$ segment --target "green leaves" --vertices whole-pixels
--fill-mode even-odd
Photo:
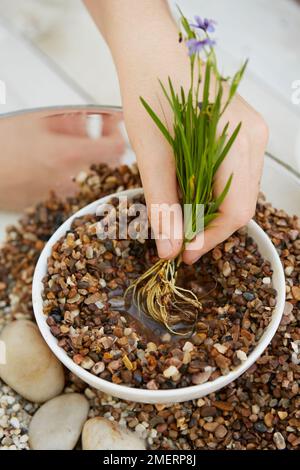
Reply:
[[[195,56],[191,57],[191,86],[187,92],[181,86],[178,93],[169,77],[167,87],[159,80],[163,93],[172,111],[173,117],[172,129],[170,131],[167,126],[144,99],[140,98],[144,107],[154,122],[173,149],[176,166],[176,172],[182,195],[182,204],[192,204],[191,218],[185,222],[186,240],[190,240],[191,234],[201,221],[204,228],[217,217],[219,209],[228,194],[233,178],[233,174],[229,178],[221,194],[215,198],[213,191],[214,179],[219,168],[228,154],[238,135],[241,127],[240,122],[231,135],[228,135],[229,123],[226,124],[221,132],[218,128],[221,117],[234,96],[247,66],[247,60],[229,82],[229,87],[225,103],[223,104],[224,91],[223,86],[226,81],[218,71],[214,50],[207,54],[205,73],[203,82],[201,82],[201,60],[199,56],[195,63]],[[181,23],[186,36],[185,40],[198,37],[181,12]],[[201,83],[202,89],[202,97],[199,103],[199,87]],[[213,101],[209,98],[213,87],[215,96]],[[201,203],[204,209],[200,215],[198,208]],[[195,70],[198,62],[198,68],[195,73]],[[194,76],[197,72],[196,80]]]
[[[167,129],[157,115],[151,108],[145,100],[141,97],[140,98],[140,99],[143,105],[157,126],[163,134],[167,140],[170,144],[171,145],[173,144],[173,140]]]
[[[216,173],[220,166],[223,161],[231,148],[233,144],[236,139],[241,127],[242,124],[241,121],[235,129],[231,136],[228,140],[220,155],[217,159],[214,166],[214,174]],[[223,145],[220,147],[222,148],[224,144],[225,140],[224,138]],[[224,136],[225,138],[227,134],[225,132]]]
[[[187,19],[183,14],[180,8],[177,6],[179,12],[181,16],[181,23],[184,30],[186,34],[186,39],[189,39],[196,38],[196,34],[195,33],[191,27]]]
[[[226,110],[232,99],[236,93],[238,87],[244,75],[248,62],[248,60],[246,60],[243,65],[236,73],[233,77],[231,81],[228,98],[225,104],[221,114],[223,114],[225,110]]]
[[[233,174],[231,174],[222,192],[214,201],[211,205],[208,210],[208,214],[216,214],[223,202],[228,193],[232,182],[233,176]]]

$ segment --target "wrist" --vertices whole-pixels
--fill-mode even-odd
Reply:
[[[147,59],[153,62],[153,57],[158,57],[161,53],[163,47],[164,55],[178,43],[178,29],[169,9],[167,0],[84,0],[96,24],[101,31],[109,47],[114,59],[117,68],[122,67],[125,61],[128,69],[131,65],[136,67]]]

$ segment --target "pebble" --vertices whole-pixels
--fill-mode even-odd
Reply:
[[[231,363],[231,362],[228,358],[221,354],[217,354],[219,355],[215,358],[216,363],[221,370],[224,375],[228,373],[229,371],[229,369],[228,369]]]
[[[229,262],[227,261],[226,260],[223,266],[222,272],[223,272],[224,277],[229,277],[231,273],[231,267]]]
[[[185,352],[189,352],[193,351],[194,347],[194,345],[190,342],[186,342],[183,347],[182,350]]]
[[[219,343],[217,343],[213,346],[219,353],[224,354],[227,352],[228,348],[228,347]]]
[[[192,356],[191,358],[191,353],[189,352],[184,352],[183,358],[182,360],[183,364],[189,364],[190,361],[191,363]]]
[[[178,374],[178,370],[177,367],[171,365],[171,367],[170,365],[167,369],[166,368],[163,372],[164,377],[169,378],[176,376]]]
[[[203,406],[202,408],[201,406],[201,411],[200,413],[202,418],[207,417],[212,417],[216,416],[217,412],[217,411],[216,407],[207,406]]]
[[[166,423],[161,423],[163,424],[159,424],[156,429],[158,429],[156,430],[160,433],[164,433],[167,430],[168,426]]]
[[[39,332],[38,327],[33,322],[26,320],[17,320],[7,325],[2,332],[0,338],[6,345],[6,364],[0,364],[0,377],[5,382],[22,396],[30,401],[41,403],[46,401],[58,395],[63,389],[65,381],[63,367],[47,346]]]
[[[161,337],[161,341],[164,343],[168,343],[170,342],[172,338],[170,334],[171,333],[164,333]]]
[[[89,388],[86,388],[84,392],[85,395],[87,399],[91,400],[95,398],[96,398],[97,395],[96,395],[95,391]]]
[[[145,443],[139,436],[115,423],[113,423],[104,418],[97,417],[88,420],[84,426],[82,434],[82,446],[83,450],[146,450]]]
[[[244,300],[251,301],[255,299],[255,295],[253,293],[249,292],[244,292],[243,295],[243,297],[246,299]]]
[[[144,424],[140,423],[135,427],[135,431],[138,435],[143,436],[146,430],[146,428]]]
[[[209,432],[213,432],[219,427],[219,423],[217,422],[212,422],[210,423],[205,423],[203,426],[204,429]]]
[[[228,431],[226,427],[223,425],[219,425],[216,429],[214,433],[216,438],[219,439],[223,439],[226,435]]]
[[[236,352],[237,358],[242,362],[246,361],[247,359],[247,355],[244,351],[240,350],[239,350],[237,351]]]
[[[255,430],[261,433],[263,433],[267,431],[267,428],[263,422],[259,421],[260,422],[256,422],[254,425]]]
[[[102,362],[97,362],[92,368],[92,372],[96,375],[97,375],[101,374],[104,370],[105,368],[105,364]]]
[[[288,413],[287,412],[279,411],[278,410],[278,415],[280,419],[280,420],[284,420],[288,417]]]
[[[146,351],[148,352],[152,352],[157,351],[157,345],[153,342],[148,342],[147,345]]]
[[[110,306],[117,309],[119,308],[123,308],[125,305],[125,301],[123,297],[119,296],[112,298],[109,301]]]
[[[158,386],[156,382],[154,381],[156,380],[150,380],[147,384],[147,389],[152,390],[157,390],[158,388]]]
[[[224,248],[224,249],[226,253],[231,251],[234,246],[235,246],[235,242],[231,241],[229,241],[225,243]]]
[[[80,365],[85,369],[88,370],[92,369],[95,364],[95,362],[89,357],[84,357],[84,359],[82,361]]]
[[[256,404],[254,405],[252,405],[252,413],[257,415],[259,413],[260,409],[260,407]]]
[[[292,313],[294,306],[289,302],[285,302],[284,311],[284,315],[290,315]]]
[[[224,411],[232,411],[234,407],[233,408],[233,403],[230,402],[214,401],[213,404],[216,408],[221,410]]]
[[[286,448],[286,445],[285,440],[283,436],[280,432],[275,432],[273,436],[273,440],[278,450],[282,450]]]
[[[102,309],[106,306],[105,305],[102,301],[99,301],[95,302],[96,307],[101,310]]]
[[[29,442],[31,450],[72,450],[75,446],[80,436],[82,428],[87,418],[89,408],[89,404],[87,400],[83,395],[75,393],[68,393],[54,398],[43,405],[41,407],[34,416],[30,424],[29,431]]]
[[[212,256],[214,260],[218,260],[222,258],[222,252],[220,248],[219,247],[215,247],[217,248],[214,248],[212,252]]]
[[[207,367],[205,371],[204,372],[200,372],[192,375],[192,383],[195,385],[199,385],[208,381],[213,371],[214,370],[210,367]]]
[[[15,417],[14,417],[10,419],[10,423],[13,428],[18,429],[20,427],[20,423],[18,419]]]
[[[88,259],[92,259],[94,255],[93,250],[94,249],[90,246],[88,246],[86,250],[86,258]]]
[[[197,407],[201,408],[201,407],[205,405],[205,401],[201,398],[197,400]]]
[[[291,290],[292,290],[292,294],[295,300],[300,301],[300,287],[296,286],[293,286]]]
[[[84,303],[88,305],[95,304],[103,299],[100,293],[96,293],[91,295],[85,299]]]
[[[288,277],[289,276],[293,273],[294,269],[294,267],[292,266],[288,266],[286,267],[285,268],[285,273]]]

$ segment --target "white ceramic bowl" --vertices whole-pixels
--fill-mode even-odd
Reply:
[[[91,386],[113,396],[132,401],[147,403],[160,403],[181,402],[205,396],[224,387],[241,375],[256,361],[266,348],[272,339],[280,323],[283,312],[285,300],[285,281],[284,274],[280,259],[275,248],[267,235],[254,221],[250,221],[247,227],[249,235],[255,240],[263,257],[270,261],[273,272],[272,281],[274,287],[277,291],[277,302],[272,315],[272,319],[256,347],[248,357],[246,361],[242,363],[232,371],[226,375],[204,384],[175,389],[155,391],[129,387],[112,383],[95,376],[75,363],[57,343],[57,339],[51,334],[50,329],[46,322],[47,318],[43,312],[43,304],[42,295],[43,287],[42,280],[47,270],[47,260],[50,255],[53,245],[63,236],[70,227],[74,219],[89,214],[95,214],[98,206],[102,203],[107,203],[113,195],[109,195],[90,204],[80,210],[72,216],[55,232],[46,245],[39,259],[34,273],[32,294],[33,298],[33,308],[38,326],[47,344],[60,361],[71,371]],[[126,196],[130,198],[142,194],[142,188],[119,192],[116,196]]]

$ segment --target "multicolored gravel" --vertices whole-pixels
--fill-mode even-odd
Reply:
[[[90,417],[100,415],[127,426],[145,438],[150,449],[300,449],[300,398],[299,394],[300,368],[300,220],[274,208],[260,196],[257,207],[256,220],[269,235],[277,249],[285,269],[287,300],[281,325],[271,344],[257,362],[236,381],[220,391],[204,398],[179,404],[159,405],[150,405],[131,403],[110,397],[90,388],[68,372],[68,382],[66,390],[83,392],[90,402]],[[8,228],[7,239],[0,251],[0,329],[12,319],[33,318],[31,298],[31,285],[35,264],[45,243],[62,222],[81,207],[107,194],[141,185],[137,170],[125,166],[115,170],[101,165],[93,168],[89,174],[81,174],[78,179],[79,189],[76,197],[66,200],[59,200],[53,195],[45,202],[27,211],[18,226]],[[27,432],[30,419],[39,405],[26,402],[2,383],[0,394],[0,447],[4,449],[27,448]]]

